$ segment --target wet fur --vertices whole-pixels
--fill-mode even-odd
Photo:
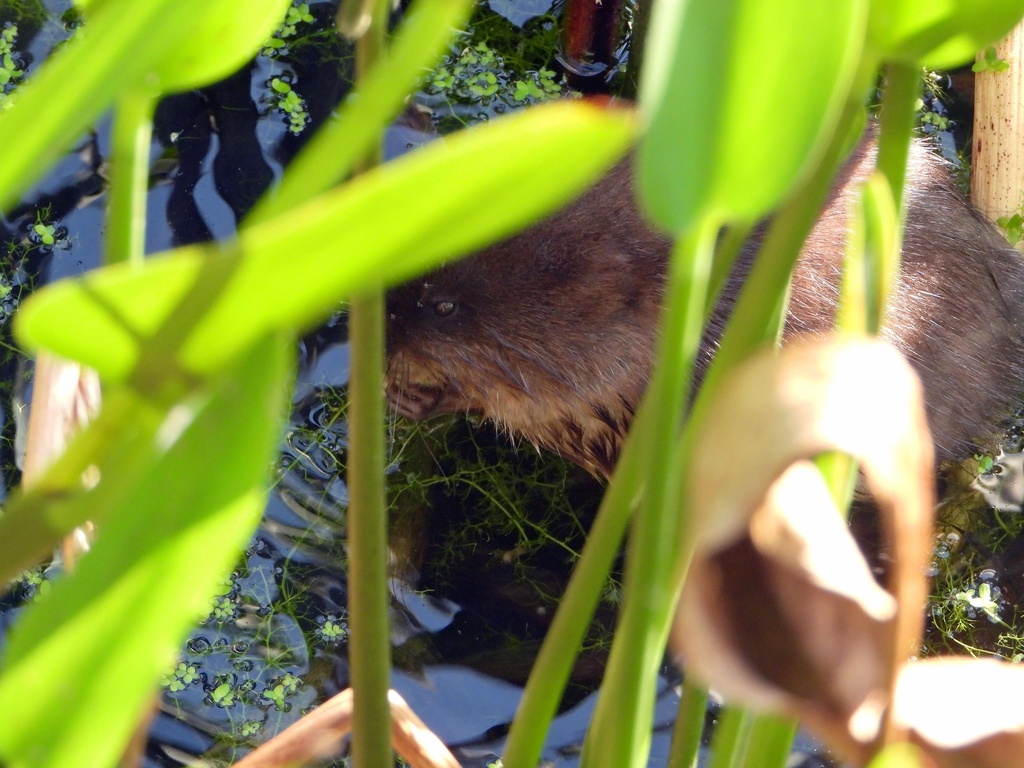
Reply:
[[[392,408],[414,420],[443,412],[477,412],[510,432],[563,455],[598,474],[609,475],[649,374],[669,243],[645,224],[633,200],[629,165],[622,163],[566,209],[521,234],[389,292],[387,386]],[[1024,344],[1020,332],[1024,299],[1024,261],[962,198],[943,161],[919,143],[913,149],[908,172],[908,213],[901,273],[884,332],[907,355],[922,376],[939,457],[964,455],[975,438],[991,433],[1024,379]],[[846,208],[853,184],[871,171],[873,146],[863,142],[846,166],[802,254],[794,278],[786,334],[826,332],[833,323],[846,227]],[[743,253],[713,315],[708,339],[723,325],[756,249],[752,243]],[[710,339],[702,351],[705,364],[714,351]]]

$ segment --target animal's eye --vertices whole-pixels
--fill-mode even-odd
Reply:
[[[440,301],[433,304],[433,309],[436,315],[443,318],[451,316],[457,310],[458,306],[455,302],[449,301]]]

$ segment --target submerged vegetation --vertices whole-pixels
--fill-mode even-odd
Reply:
[[[0,110],[9,108],[10,94],[24,75],[24,71],[18,59],[20,58],[15,48],[18,33],[16,24],[7,21],[0,32]]]
[[[535,69],[524,69],[506,64],[505,57],[490,46],[499,44],[482,40],[475,43],[476,33],[471,29],[458,37],[457,44],[465,46],[458,52],[447,55],[426,79],[424,105],[431,109],[433,122],[439,131],[445,132],[495,116],[511,110],[548,100],[563,95],[564,79],[543,63]]]

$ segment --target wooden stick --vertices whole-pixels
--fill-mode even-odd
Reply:
[[[974,204],[990,221],[1019,212],[1024,201],[1024,23],[1020,23],[995,47],[998,58],[1009,63],[1009,69],[1000,72],[982,71],[975,76],[975,109],[972,158],[971,196]]]

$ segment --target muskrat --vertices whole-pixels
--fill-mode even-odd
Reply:
[[[630,164],[626,160],[560,212],[517,235],[388,292],[387,388],[392,409],[414,420],[449,411],[478,413],[510,432],[559,453],[601,476],[610,475],[631,419],[648,380],[670,243],[644,220],[633,195]],[[968,455],[975,438],[993,434],[1024,379],[1024,340],[1019,329],[1024,303],[1024,259],[965,201],[943,160],[919,141],[912,148],[907,172],[907,210],[902,267],[882,332],[907,356],[923,380],[931,427],[939,459]],[[832,327],[839,293],[847,208],[855,186],[873,169],[874,144],[866,138],[846,162],[795,268],[785,334],[826,332]],[[704,369],[755,253],[753,241],[742,252],[712,316],[697,368]]]

